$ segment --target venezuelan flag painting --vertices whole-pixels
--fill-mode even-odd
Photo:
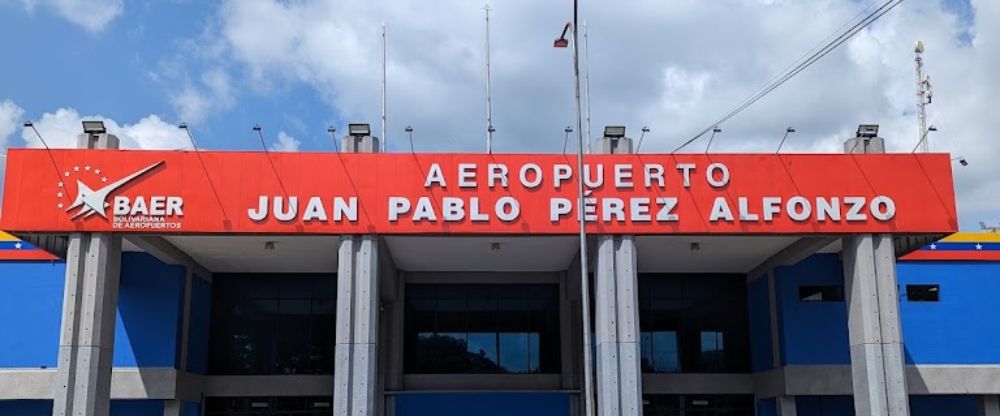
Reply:
[[[44,261],[59,260],[58,257],[47,252],[6,232],[0,231],[0,261]]]
[[[992,232],[960,232],[948,236],[933,243],[924,246],[900,259],[904,261],[1000,261],[1000,233]]]

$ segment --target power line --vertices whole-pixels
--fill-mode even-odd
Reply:
[[[866,28],[904,1],[902,0],[889,0],[870,13],[810,56],[791,70],[782,75],[761,90],[751,96],[719,119],[679,146],[671,153],[676,152],[703,136],[721,124],[735,116],[767,95],[804,70],[834,50],[862,30]]]

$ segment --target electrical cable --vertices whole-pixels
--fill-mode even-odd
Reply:
[[[904,1],[902,0],[889,0],[881,6],[869,14],[846,31],[817,51],[804,61],[795,66],[792,70],[780,76],[772,83],[756,93],[706,128],[676,148],[672,153],[677,152],[703,136],[717,126],[727,121],[758,101],[813,64],[837,48],[862,30],[866,28]]]

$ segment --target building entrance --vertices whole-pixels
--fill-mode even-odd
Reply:
[[[206,397],[206,407],[205,416],[332,416],[332,396],[315,396],[311,397]]]

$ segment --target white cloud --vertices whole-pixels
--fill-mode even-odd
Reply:
[[[156,115],[150,115],[132,124],[120,124],[114,120],[103,116],[80,116],[76,110],[71,108],[59,108],[53,113],[44,113],[39,119],[34,121],[34,125],[51,148],[72,148],[76,147],[77,136],[81,133],[81,121],[86,120],[104,120],[108,132],[115,135],[119,138],[121,148],[150,150],[155,149],[173,150],[190,148],[190,142],[183,130],[179,129],[176,125],[167,123]],[[42,144],[31,129],[22,129],[22,138],[28,147],[42,147]]]
[[[72,23],[92,33],[101,32],[117,17],[123,12],[124,8],[123,0],[20,0],[23,6],[30,14],[39,6],[46,8]]]
[[[18,126],[25,111],[8,99],[0,102],[0,149],[6,149],[8,139],[14,132]]]
[[[235,102],[230,78],[221,68],[214,68],[204,72],[197,83],[190,82],[177,94],[171,96],[170,101],[178,115],[183,120],[190,123],[199,123],[213,113],[231,108]]]
[[[302,83],[320,93],[342,120],[378,122],[380,98],[380,22],[387,22],[389,35],[389,149],[403,149],[405,125],[416,127],[415,144],[423,150],[481,150],[485,135],[483,28],[481,4],[458,0],[436,2],[394,1],[389,4],[360,0],[328,1],[227,0],[206,29],[214,51],[223,53],[238,72],[249,74],[248,88],[264,90],[277,83]],[[981,219],[999,220],[1000,194],[991,189],[1000,167],[980,155],[1000,155],[1000,143],[992,138],[1000,128],[1000,119],[992,115],[1000,88],[995,75],[1000,72],[1000,1],[973,0],[975,26],[949,11],[942,2],[903,3],[873,26],[725,125],[712,147],[719,151],[773,151],[787,125],[797,128],[784,151],[841,151],[841,144],[860,122],[878,122],[893,151],[909,151],[917,141],[912,46],[918,38],[925,42],[927,68],[935,81],[935,102],[929,108],[930,121],[941,130],[931,137],[931,149],[966,155],[971,165],[955,169],[962,223],[972,225]],[[594,132],[606,124],[626,124],[633,133],[644,124],[653,128],[642,147],[647,151],[669,151],[731,108],[871,4],[882,2],[733,0],[720,2],[682,0],[671,2],[631,2],[628,8],[614,2],[592,2],[581,9],[581,21],[589,20],[589,59]],[[550,46],[570,14],[563,3],[516,0],[493,5],[492,28],[495,147],[498,151],[561,151],[563,126],[574,123],[571,51]],[[955,36],[969,33],[971,42]]]
[[[8,99],[0,102],[0,154],[0,184],[0,195],[3,195],[4,184],[3,177],[6,170],[6,150],[8,146],[8,139],[16,130],[22,118],[24,111],[12,101]],[[2,206],[2,200],[0,200],[0,206]]]
[[[277,141],[271,148],[277,151],[288,151],[293,152],[299,150],[301,143],[300,141],[282,131],[278,133]]]

